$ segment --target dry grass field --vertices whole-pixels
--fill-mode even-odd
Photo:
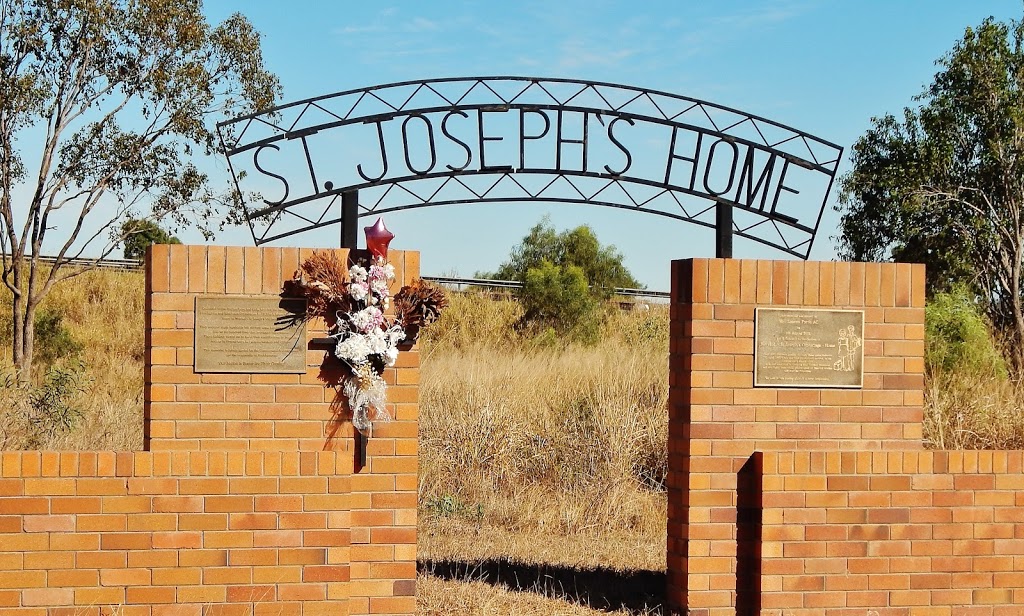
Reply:
[[[0,377],[6,385],[0,392],[0,448],[97,449],[135,450],[142,448],[144,280],[141,272],[87,272],[54,288],[43,307],[57,313],[71,338],[82,349],[76,358],[81,360],[82,370],[74,370],[76,357],[71,356],[56,360],[56,366],[75,373],[76,381],[65,402],[80,414],[69,431],[54,430],[45,422],[30,422],[38,413],[30,403],[31,393],[12,386],[10,338],[11,334],[10,294],[5,289],[0,296]],[[35,376],[41,383],[45,378],[46,366],[37,366]],[[37,351],[47,343],[37,339]]]
[[[445,564],[445,576],[471,580],[475,577],[530,592],[526,596],[481,583],[458,583],[426,576],[419,591],[423,611],[430,614],[586,614],[590,606],[641,614],[659,603],[658,593],[665,564],[665,491],[667,420],[667,307],[610,313],[602,341],[592,346],[561,346],[516,339],[511,325],[519,315],[517,303],[454,295],[450,309],[422,343],[420,526],[419,559],[428,572],[434,562]],[[562,598],[537,604],[538,596]]]
[[[658,614],[664,565],[668,314],[665,306],[609,313],[601,341],[592,346],[562,345],[553,337],[521,338],[511,327],[520,314],[517,303],[472,295],[454,295],[450,309],[421,341],[420,612],[432,615]],[[54,361],[55,369],[38,368],[36,388],[15,387],[9,367],[0,372],[0,448],[139,449],[142,435],[143,280],[138,272],[91,272],[57,288],[45,306],[58,315],[77,353]],[[927,383],[926,438],[931,447],[1024,447],[1021,390],[999,375],[966,371],[932,371]],[[0,298],[0,337],[10,337],[9,296]],[[2,340],[4,366],[9,366],[9,340]]]

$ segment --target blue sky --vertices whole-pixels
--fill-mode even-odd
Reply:
[[[285,102],[343,90],[410,79],[456,76],[509,75],[576,78],[648,87],[703,99],[766,117],[848,147],[867,129],[871,116],[900,111],[930,81],[936,70],[935,63],[969,27],[991,15],[1002,21],[1022,16],[1021,0],[862,0],[855,2],[812,0],[629,2],[586,0],[495,2],[344,2],[290,3],[228,0],[206,0],[205,11],[216,22],[233,12],[244,12],[262,33],[266,63],[282,80]],[[590,206],[524,203],[511,205],[462,205],[388,214],[384,221],[397,237],[393,247],[421,250],[424,274],[470,276],[476,271],[494,269],[534,223],[547,213],[558,229],[589,223],[602,241],[617,246],[637,278],[651,289],[667,289],[671,259],[714,255],[712,230],[651,215]],[[833,260],[837,217],[828,207],[811,258]],[[338,234],[334,230],[283,240],[294,245],[333,246]],[[736,242],[735,257],[786,258],[783,254],[745,242]],[[220,236],[222,243],[251,244],[247,230],[234,230]],[[185,241],[199,240],[186,232]]]

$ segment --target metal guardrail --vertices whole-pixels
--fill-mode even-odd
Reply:
[[[437,284],[454,286],[456,291],[461,291],[468,287],[478,287],[514,290],[522,287],[522,283],[515,281],[435,276],[421,276],[424,280]],[[143,264],[141,260],[123,259],[104,259],[73,258],[64,260],[69,266],[96,267],[101,269],[124,270],[137,270],[142,268]],[[654,298],[670,298],[670,292],[652,291],[644,289],[616,288],[615,295],[627,297]],[[51,256],[40,256],[39,261],[46,263],[55,263],[56,257]]]
[[[128,270],[137,270],[142,268],[143,264],[141,260],[123,259],[112,259],[106,258],[98,260],[94,258],[66,258],[62,260],[66,265],[82,267],[95,267],[101,269]],[[57,258],[53,256],[40,256],[38,261],[51,264],[56,262]],[[32,255],[26,255],[25,259],[30,259]]]
[[[449,285],[460,287],[455,290],[463,290],[462,287],[471,286],[476,286],[488,288],[509,289],[521,289],[522,283],[515,281],[498,280],[471,278],[440,277],[432,276],[421,276],[422,279],[438,284]],[[615,288],[615,295],[630,297],[665,298],[670,298],[670,292],[652,291],[644,289],[622,288]]]

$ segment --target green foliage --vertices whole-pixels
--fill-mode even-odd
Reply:
[[[490,278],[519,281],[524,284],[517,295],[525,310],[520,325],[534,332],[541,347],[557,342],[562,335],[578,341],[593,342],[599,335],[603,314],[600,303],[612,297],[615,287],[637,288],[641,286],[623,264],[623,257],[614,246],[602,246],[591,228],[585,225],[559,233],[545,216],[513,250],[509,258],[495,273],[482,275]]]
[[[121,233],[124,255],[124,259],[142,259],[148,247],[154,244],[181,244],[180,240],[164,229],[158,224],[150,220],[130,218],[121,224]]]
[[[4,371],[0,376],[0,400],[4,403],[0,409],[0,449],[37,449],[50,446],[58,439],[71,433],[84,415],[81,405],[83,396],[91,382],[83,363],[78,357],[66,360],[59,360],[47,368],[42,383],[35,385],[20,384],[13,372]]]
[[[852,146],[852,170],[841,180],[841,257],[851,260],[879,260],[926,262],[930,295],[961,283],[985,301],[981,305],[994,325],[1011,336],[1010,357],[1017,369],[1024,368],[1024,220],[1024,69],[1024,27],[1020,22],[998,23],[990,18],[975,29],[970,29],[938,63],[940,69],[933,82],[899,118],[890,114],[874,119],[868,132]]]
[[[975,374],[998,376],[1006,376],[1005,363],[992,338],[988,324],[975,298],[965,286],[960,285],[947,292],[937,293],[928,303],[926,309],[926,363],[930,373],[939,370],[948,372],[959,371]]]
[[[648,304],[636,303],[630,311],[617,311],[611,315],[612,327],[627,345],[634,346],[667,345],[669,340],[669,323],[664,312],[652,309]]]
[[[574,265],[557,265],[543,259],[538,265],[527,269],[520,296],[524,311],[524,322],[534,327],[551,328],[560,333],[566,333],[573,339],[586,342],[595,341],[599,334],[599,321],[595,316],[598,304],[588,289],[587,281],[583,269]]]
[[[48,368],[42,385],[31,389],[29,393],[29,401],[31,412],[28,418],[32,429],[30,433],[33,437],[30,446],[35,448],[45,435],[64,434],[68,433],[82,416],[82,411],[75,405],[75,398],[85,391],[89,382],[85,375],[85,367],[79,359],[68,362],[55,364]]]
[[[43,308],[35,315],[35,361],[47,366],[64,357],[76,356],[84,350],[84,346],[75,339],[63,321],[63,315],[60,311],[49,308]]]
[[[528,270],[539,267],[544,260],[558,267],[573,266],[580,268],[594,296],[601,299],[611,298],[615,287],[634,288],[642,287],[632,276],[623,263],[623,257],[613,245],[602,246],[591,228],[585,225],[559,233],[552,226],[548,217],[544,217],[513,250],[508,261],[500,265],[498,271],[491,276],[495,279],[525,281]]]

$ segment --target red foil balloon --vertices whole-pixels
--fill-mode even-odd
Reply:
[[[364,228],[367,249],[375,256],[386,260],[389,244],[395,237],[385,226],[382,219],[378,218],[376,222],[371,226]]]

